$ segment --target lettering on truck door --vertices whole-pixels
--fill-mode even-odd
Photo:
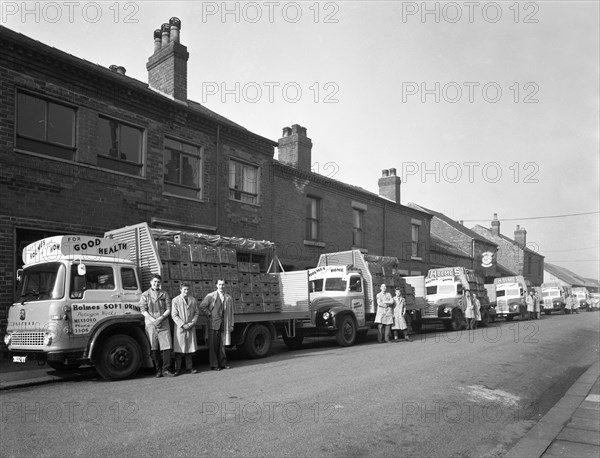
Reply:
[[[74,335],[86,335],[102,320],[120,315],[131,314],[138,306],[137,302],[123,302],[121,293],[116,281],[114,267],[105,265],[94,265],[86,264],[86,276],[77,276],[77,265],[72,265],[69,297],[71,301],[72,331]]]
[[[349,305],[355,316],[359,327],[365,326],[365,295],[363,285],[363,280],[360,276],[352,275],[349,282],[348,297]]]

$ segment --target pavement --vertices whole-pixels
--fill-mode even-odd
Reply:
[[[504,456],[508,458],[535,457],[600,457],[600,361],[596,361],[573,384],[563,396]],[[88,378],[96,372],[92,368],[86,367],[71,373],[58,372],[47,366],[39,366],[35,361],[19,365],[7,359],[0,358],[0,392],[6,395],[6,390],[43,384]]]

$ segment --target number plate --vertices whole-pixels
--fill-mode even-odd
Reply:
[[[26,363],[27,361],[27,356],[13,356],[13,363]]]

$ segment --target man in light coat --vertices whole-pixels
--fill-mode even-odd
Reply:
[[[179,375],[181,372],[182,357],[185,356],[186,368],[190,373],[194,374],[198,372],[193,367],[192,356],[197,350],[196,331],[195,327],[199,314],[198,305],[196,299],[189,295],[190,285],[184,281],[180,287],[180,294],[172,300],[172,318],[175,324],[175,329],[173,338],[174,350],[176,358],[175,365],[176,370],[175,374]]]
[[[156,371],[156,377],[169,376],[175,376],[170,370],[171,358],[171,332],[168,317],[171,313],[171,300],[169,294],[161,289],[161,275],[155,274],[151,280],[151,287],[141,295],[139,304],[142,315],[145,317],[145,328],[151,347],[151,355],[155,365]],[[161,364],[161,350],[162,352],[162,367]]]
[[[227,362],[224,345],[225,335],[231,333],[234,327],[233,300],[231,296],[223,291],[225,281],[221,279],[216,282],[217,290],[207,295],[200,304],[199,311],[208,317],[208,338],[209,360],[210,366],[212,370],[216,370],[229,369]]]

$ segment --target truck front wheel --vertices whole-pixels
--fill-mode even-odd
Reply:
[[[267,327],[261,324],[255,324],[247,332],[244,344],[244,352],[251,358],[255,359],[262,358],[268,355],[271,349],[272,343],[271,333]]]
[[[127,335],[117,334],[108,337],[102,344],[97,358],[95,364],[96,369],[100,376],[107,380],[121,380],[133,376],[140,368],[142,361],[142,354],[140,346],[136,340]]]
[[[336,335],[336,339],[339,346],[345,347],[354,345],[356,339],[357,333],[356,325],[354,319],[350,315],[346,315],[342,317]]]

